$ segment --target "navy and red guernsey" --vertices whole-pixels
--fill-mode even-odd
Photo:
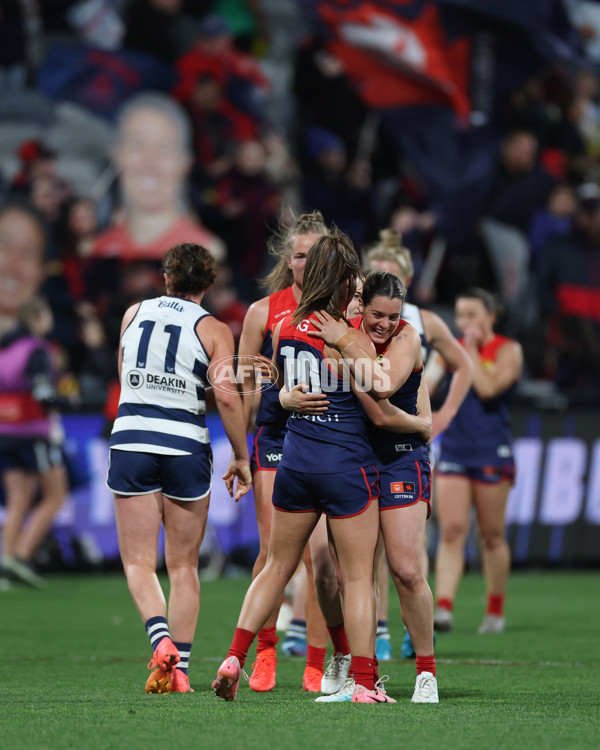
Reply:
[[[303,381],[309,385],[309,392],[322,392],[330,402],[327,411],[321,415],[301,415],[293,412],[288,419],[281,465],[297,471],[322,474],[332,473],[373,464],[374,457],[368,434],[369,422],[359,401],[352,390],[349,367],[339,374],[336,359],[326,359],[324,352],[324,341],[308,336],[308,332],[317,330],[308,319],[293,326],[290,316],[285,318],[280,330],[276,363],[283,373],[286,387],[290,388]]]
[[[291,286],[268,296],[269,308],[263,343],[259,353],[269,359],[273,357],[273,345],[272,338],[274,329],[283,318],[296,310],[298,304],[294,296]],[[274,428],[283,429],[289,416],[288,412],[280,406],[277,387],[269,387],[262,391],[255,422],[257,426],[268,426]]]
[[[463,465],[472,467],[497,466],[507,460],[512,460],[512,440],[508,404],[513,387],[493,399],[480,399],[475,390],[471,388],[453,420],[442,436],[440,462]],[[492,339],[481,348],[479,354],[484,367],[491,367],[495,363],[499,349],[511,339],[495,334]]]
[[[414,433],[399,433],[379,428],[373,426],[370,431],[370,436],[377,459],[384,462],[397,459],[399,453],[411,452],[420,447],[426,447],[426,443]],[[391,404],[411,415],[417,415],[417,399],[423,371],[423,366],[413,370],[402,386],[392,395],[388,399]],[[384,357],[393,339],[392,336],[386,343],[374,345],[379,359]],[[353,326],[359,330],[362,322],[362,315],[349,321]],[[397,334],[409,323],[401,319],[393,336]]]

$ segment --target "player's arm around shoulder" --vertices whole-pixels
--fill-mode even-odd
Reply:
[[[393,338],[389,345],[384,357],[381,361],[388,375],[388,382],[387,387],[379,390],[376,395],[377,398],[388,398],[392,395],[403,385],[414,370],[422,366],[421,340],[417,330],[407,323]]]
[[[210,316],[206,316],[197,323],[196,331],[204,346],[210,360],[208,371],[208,378],[212,385],[217,408],[221,417],[225,431],[232,447],[233,455],[224,479],[232,497],[234,476],[238,478],[236,500],[249,491],[252,482],[249,464],[248,449],[246,439],[246,424],[244,420],[243,407],[236,380],[234,364],[234,338],[227,325]]]

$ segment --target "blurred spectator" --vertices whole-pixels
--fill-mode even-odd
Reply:
[[[567,234],[551,237],[540,258],[539,289],[543,312],[550,324],[549,335],[550,350],[556,360],[550,364],[559,387],[570,389],[587,389],[597,397],[600,393],[600,189],[596,183],[587,183],[580,187],[577,194],[578,203],[573,230]]]
[[[233,168],[216,184],[216,200],[223,219],[222,232],[228,246],[230,259],[237,275],[236,286],[240,289],[246,291],[245,298],[253,300],[256,292],[249,283],[261,270],[266,253],[266,246],[269,234],[269,224],[276,224],[279,208],[278,195],[266,176],[266,152],[264,146],[257,140],[248,140],[238,145],[234,155]]]
[[[30,187],[33,180],[38,177],[52,177],[56,176],[56,162],[57,156],[55,152],[40,141],[34,140],[29,140],[22,142],[18,149],[18,157],[20,161],[20,168],[13,180],[13,190],[16,192],[21,192],[25,193]]]
[[[544,205],[555,181],[538,163],[538,141],[534,133],[523,130],[517,130],[508,134],[502,143],[500,160],[484,213],[498,221],[516,228],[524,232],[528,230],[530,220],[535,210]]]
[[[550,194],[546,207],[537,211],[534,215],[530,226],[529,237],[531,260],[534,268],[539,265],[542,252],[550,237],[554,235],[564,235],[571,231],[573,218],[576,208],[576,200],[575,193],[572,187],[565,183],[559,183]]]
[[[194,181],[203,186],[222,176],[232,165],[232,156],[237,143],[257,137],[257,129],[253,120],[235,107],[225,98],[224,91],[225,74],[219,69],[201,73],[194,77],[191,73],[179,87],[179,94],[190,115],[192,125],[197,167]]]
[[[357,148],[360,128],[366,114],[366,109],[348,81],[343,62],[329,51],[321,39],[312,37],[299,47],[296,57],[294,81],[294,91],[298,99],[300,124],[302,128],[316,126],[332,132],[342,139],[350,154],[354,154]]]
[[[216,76],[222,80],[226,97],[232,105],[251,117],[257,126],[264,124],[264,100],[271,84],[262,72],[258,63],[253,57],[234,48],[229,28],[225,20],[217,15],[210,15],[204,18],[200,26],[199,34],[192,50],[179,58],[177,68],[180,75],[180,84],[174,89],[174,95],[180,99],[185,98],[185,92],[190,90],[190,81],[196,81],[202,73]]]
[[[221,241],[189,215],[185,205],[184,188],[186,176],[191,164],[189,124],[185,114],[177,104],[167,97],[159,94],[143,94],[134,98],[125,106],[120,114],[114,158],[120,177],[122,212],[120,219],[115,225],[99,235],[93,249],[92,257],[118,259],[125,262],[140,260],[160,262],[166,249],[181,242],[193,242],[206,246],[221,262],[225,256],[225,249]]]
[[[34,207],[38,209],[44,216],[52,229],[53,234],[59,223],[63,207],[68,196],[68,186],[56,177],[51,175],[42,175],[32,179],[30,191],[30,201]]]
[[[529,269],[530,263],[530,254],[527,236],[531,220],[536,211],[544,206],[556,180],[538,164],[538,140],[532,132],[517,130],[508,134],[502,143],[500,159],[483,218],[480,223],[480,229],[495,277],[495,282],[506,311],[506,335],[515,337],[523,333],[524,328],[534,325],[537,312],[535,301],[531,294]]]
[[[86,275],[88,264],[88,260],[92,252],[96,237],[98,233],[98,224],[94,202],[89,199],[75,199],[67,209],[61,242],[60,272],[66,281],[70,297],[76,301],[82,300],[86,292]]]
[[[32,309],[44,276],[45,229],[43,220],[28,205],[6,205],[0,213],[0,469],[4,486],[6,510],[2,532],[2,574],[39,588],[44,583],[31,565],[36,550],[47,534],[55,515],[64,501],[67,492],[66,475],[60,445],[56,443],[50,411],[57,399],[55,379],[49,347],[40,335],[52,323],[39,307]],[[30,513],[38,485],[42,491],[40,500]],[[31,325],[31,329],[23,326],[24,320]]]
[[[365,239],[370,217],[371,181],[369,163],[363,160],[348,165],[344,143],[337,135],[318,127],[309,127],[306,131],[306,142],[307,160],[303,183],[303,201],[306,208],[317,209],[344,232],[349,235],[355,245],[359,248]]]

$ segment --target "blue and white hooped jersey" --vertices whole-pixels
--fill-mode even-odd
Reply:
[[[208,430],[205,425],[205,392],[209,359],[196,331],[197,322],[209,313],[195,302],[175,296],[164,296],[141,303],[136,315],[122,335],[121,345],[123,350],[119,408],[110,439],[110,448],[114,449],[171,455],[193,454],[205,450],[209,442]]]
[[[401,315],[402,319],[409,323],[419,334],[421,341],[423,364],[425,366],[427,362],[431,349],[426,336],[424,325],[420,309],[418,306],[407,302],[403,302],[402,311]]]

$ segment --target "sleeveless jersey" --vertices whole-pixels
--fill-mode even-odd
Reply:
[[[421,312],[420,308],[412,303],[404,302],[402,307],[401,318],[407,322],[415,328],[419,334],[421,341],[422,354],[424,367],[427,364],[428,358],[431,351],[431,347],[427,339]]]
[[[49,346],[43,339],[24,333],[20,335],[16,333],[6,337],[7,343],[0,346],[0,437],[39,438],[49,439],[51,432],[51,421],[46,409],[36,400],[32,392],[33,386],[27,372],[31,357],[42,349],[48,356]]]
[[[272,341],[273,331],[282,319],[296,310],[297,304],[291,286],[268,296],[269,308],[264,338],[260,353],[269,359],[273,357],[273,345]],[[277,388],[267,388],[261,394],[255,422],[257,426],[267,425],[273,427],[285,428],[289,413],[280,406]]]
[[[328,361],[324,355],[324,341],[307,336],[308,330],[316,330],[307,319],[294,327],[289,316],[284,322],[280,330],[276,363],[283,373],[286,386],[290,388],[301,382],[308,383],[310,392],[323,392],[330,402],[327,412],[321,415],[302,415],[293,413],[289,415],[281,465],[297,471],[312,473],[332,473],[372,464],[374,456],[368,437],[368,420],[359,401],[352,391],[349,371],[339,376],[335,360]]]
[[[376,456],[379,460],[389,462],[408,452],[413,452],[426,444],[413,433],[398,433],[371,426],[370,435]],[[414,416],[417,412],[417,396],[423,370],[423,365],[412,372],[402,386],[393,394],[388,399],[391,404]],[[390,342],[389,341],[382,345],[376,345],[377,357],[384,357]],[[353,326],[359,330],[362,322],[362,315],[350,321]],[[408,322],[400,319],[397,331],[401,330]]]
[[[172,296],[164,296],[142,302],[136,315],[123,334],[121,344],[123,351],[120,401],[110,440],[110,447],[114,449],[171,455],[183,455],[201,452],[209,442],[209,435],[205,423],[205,392],[209,359],[196,331],[197,322],[210,313],[190,300]]]
[[[453,420],[441,437],[441,446],[440,461],[475,467],[498,464],[498,460],[512,459],[512,439],[508,406],[508,402],[512,391],[512,387],[496,398],[484,400],[480,399],[473,388],[471,388]],[[498,350],[511,339],[496,334],[493,339],[482,347],[479,354],[484,366],[489,367],[495,362]]]

